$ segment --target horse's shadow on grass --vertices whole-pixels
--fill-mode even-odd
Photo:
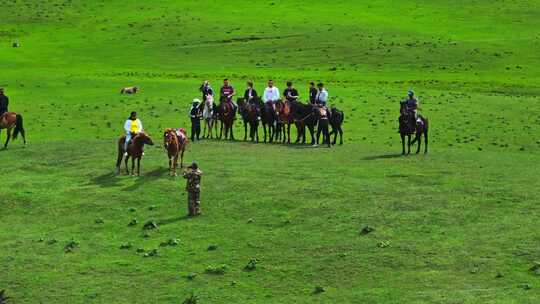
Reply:
[[[160,167],[148,172],[142,172],[140,177],[133,177],[134,181],[134,183],[130,186],[124,188],[123,191],[131,191],[135,190],[144,185],[146,185],[150,182],[157,180],[164,177],[164,176],[168,175],[169,171],[169,169],[165,167]]]
[[[388,159],[404,157],[402,154],[386,154],[382,155],[377,155],[364,157],[363,160],[369,160],[367,161],[382,159]]]
[[[119,181],[116,174],[112,172],[109,172],[95,177],[90,180],[90,183],[93,184],[97,185],[101,187],[114,187],[118,186],[118,181]]]
[[[170,224],[181,221],[190,219],[191,218],[187,215],[183,215],[185,216],[180,216],[172,218],[166,219],[158,220],[157,224],[160,226]]]

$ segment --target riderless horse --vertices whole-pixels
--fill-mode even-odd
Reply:
[[[12,132],[13,129],[13,139],[15,140],[20,133],[26,146],[25,132],[23,124],[23,119],[22,115],[14,112],[6,112],[0,116],[0,134],[2,129],[7,129],[7,138],[4,145],[4,149],[6,149],[8,145],[11,138]]]
[[[183,128],[177,129],[168,128],[164,130],[164,147],[167,151],[169,162],[169,168],[171,176],[178,176],[176,171],[177,167],[178,158],[180,155],[180,168],[184,167],[183,166],[183,157],[188,141],[187,137],[186,132]]]
[[[259,141],[259,136],[258,132],[260,113],[260,106],[262,102],[259,97],[254,97],[250,102],[246,102],[244,98],[239,98],[237,101],[239,108],[239,112],[242,118],[244,125],[245,136],[244,137],[244,141],[246,141],[248,132],[247,131],[249,125],[249,136],[252,141]]]

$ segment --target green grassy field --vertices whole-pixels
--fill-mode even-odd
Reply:
[[[540,273],[529,270],[540,258],[539,194],[540,128],[540,1],[475,1],[458,3],[446,1],[345,1],[305,3],[301,1],[151,1],[0,1],[0,84],[10,98],[10,109],[24,115],[28,146],[24,149],[19,139],[0,152],[0,288],[11,298],[6,303],[181,303],[193,293],[203,303],[537,303],[540,296]],[[167,127],[189,127],[187,111],[201,81],[208,78],[216,89],[226,76],[240,92],[250,78],[261,93],[268,78],[273,78],[283,90],[285,81],[293,80],[305,101],[308,81],[325,81],[333,103],[346,113],[344,145],[329,149],[304,146],[203,140],[189,145],[185,161],[197,160],[203,170],[202,217],[186,219],[185,180],[168,176],[167,160],[161,144],[161,131]],[[135,109],[158,145],[147,148],[140,177],[115,176],[116,139],[122,132],[123,120]],[[411,87],[422,102],[422,113],[430,119],[430,153],[403,157],[396,123],[400,101]],[[120,87],[140,85],[140,95],[119,95]],[[155,221],[159,228],[146,232],[141,228],[148,221]],[[159,246],[171,238],[180,240],[178,246]],[[254,270],[244,269],[251,259],[258,261]],[[69,253],[64,249],[72,239],[77,244]],[[365,236],[360,232],[366,225],[375,229]],[[235,136],[244,138],[237,121]],[[157,256],[143,255],[156,248]],[[138,225],[127,225],[136,218]]]

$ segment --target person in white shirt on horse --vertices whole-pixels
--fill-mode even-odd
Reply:
[[[268,82],[268,86],[265,90],[263,96],[263,101],[266,103],[270,103],[274,111],[275,111],[275,105],[279,99],[280,98],[279,89],[273,85],[273,80],[269,80]]]
[[[131,112],[130,116],[126,121],[124,125],[124,129],[126,133],[126,136],[124,146],[125,156],[127,156],[127,152],[128,146],[134,136],[144,131],[142,123],[137,117],[137,113],[135,111]]]

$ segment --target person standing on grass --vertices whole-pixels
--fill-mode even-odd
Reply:
[[[316,99],[318,91],[316,87],[315,86],[314,82],[310,82],[309,93],[309,100],[311,104],[315,104],[316,103]]]
[[[268,82],[268,86],[265,90],[263,96],[263,100],[265,103],[269,103],[272,107],[275,112],[275,105],[279,99],[280,98],[279,89],[273,85],[273,80],[270,79]]]
[[[186,190],[188,194],[188,216],[192,217],[200,215],[200,184],[202,175],[202,171],[198,168],[198,164],[194,161],[191,165],[187,167],[187,170],[183,172],[183,176],[186,180]]]
[[[323,106],[325,108],[328,100],[328,93],[324,87],[324,84],[322,83],[318,83],[317,85],[318,89],[316,97],[316,103]]]
[[[233,111],[236,115],[237,105],[234,103],[232,98],[236,95],[236,92],[234,88],[229,83],[228,79],[224,79],[223,85],[220,90],[220,95],[221,99],[225,99],[225,101],[231,104],[233,109]]]
[[[2,88],[0,88],[0,115],[1,117],[4,113],[8,112],[9,100],[9,98],[5,95],[4,94],[4,89]]]
[[[290,81],[289,80],[286,84],[287,88],[284,90],[283,95],[287,101],[292,102],[298,101],[299,96],[298,92],[293,86],[292,82]]]
[[[127,119],[124,125],[124,129],[126,133],[124,148],[125,153],[124,156],[127,156],[127,153],[128,147],[133,137],[134,137],[138,134],[144,131],[142,123],[137,117],[137,113],[134,111],[130,113],[130,117]]]
[[[194,99],[192,103],[192,105],[190,109],[189,114],[191,121],[191,141],[194,143],[195,139],[199,140],[201,130],[200,125],[200,121],[202,117],[202,113],[200,105],[201,104],[199,99]]]

